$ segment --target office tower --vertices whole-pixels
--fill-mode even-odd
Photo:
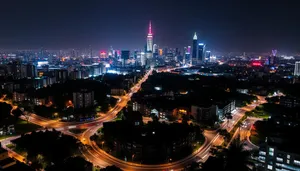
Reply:
[[[158,53],[158,46],[159,45],[155,44],[153,46],[153,53]]]
[[[197,63],[197,54],[198,40],[196,32],[195,33],[193,38],[192,51],[192,65],[198,64]]]
[[[205,44],[203,43],[199,43],[198,46],[198,62],[201,63],[205,61]]]
[[[163,49],[159,49],[159,55],[162,56],[163,54]]]
[[[73,92],[73,102],[74,108],[85,108],[90,107],[94,105],[94,93],[93,91],[89,91],[85,89],[80,90],[82,91],[77,92]]]
[[[63,83],[67,80],[68,74],[68,70],[63,69],[61,70],[55,70],[55,75],[57,84],[58,83]]]
[[[144,66],[146,65],[146,59],[147,61],[145,53],[143,52],[141,52],[141,65]]]
[[[150,20],[149,25],[147,39],[147,52],[153,52],[153,40],[152,29],[151,22]]]
[[[206,51],[205,57],[206,61],[210,61],[211,51]]]
[[[272,50],[272,52],[271,57],[270,55],[268,59],[269,65],[275,65],[277,62],[276,56],[277,52],[277,50]]]
[[[130,51],[128,50],[122,50],[121,53],[122,66],[124,67],[125,66],[125,62],[129,59],[130,55]]]
[[[189,53],[190,55],[191,51],[191,46],[188,46],[187,49],[187,53]]]
[[[27,76],[25,77],[35,78],[37,75],[37,70],[35,65],[31,64],[27,64],[26,67],[27,72]]]
[[[158,46],[159,45],[155,44],[153,46],[153,56],[154,58],[158,57]]]
[[[300,76],[300,61],[296,61],[295,64],[294,72],[294,76]]]
[[[117,59],[118,57],[117,51],[115,50],[114,54],[114,58]]]

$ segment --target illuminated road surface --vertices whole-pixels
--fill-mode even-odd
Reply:
[[[189,156],[181,160],[164,164],[155,165],[151,165],[137,164],[123,161],[112,156],[108,154],[99,148],[94,142],[90,141],[90,137],[101,127],[103,122],[107,122],[115,119],[120,110],[126,106],[131,97],[133,93],[135,93],[139,90],[142,83],[148,79],[148,76],[152,73],[151,69],[135,86],[131,88],[131,91],[127,94],[120,98],[120,100],[114,108],[113,108],[103,117],[90,122],[85,123],[75,122],[62,122],[51,120],[32,114],[29,120],[29,122],[49,128],[55,128],[59,131],[61,131],[66,134],[75,136],[67,130],[77,128],[85,128],[87,129],[82,135],[78,137],[82,143],[88,145],[80,149],[87,160],[101,167],[105,167],[111,165],[115,165],[119,167],[124,170],[150,170],[169,170],[171,169],[176,170],[180,170],[189,164],[194,161],[200,161],[204,162],[209,156],[209,151],[211,146],[215,145],[219,145],[223,143],[223,138],[216,133],[216,131],[203,131],[206,138],[205,142],[199,149]],[[233,127],[243,116],[245,112],[253,109],[255,107],[250,105],[243,108],[237,110],[236,114],[234,114],[232,119],[228,122],[224,122],[221,126],[221,128],[226,128],[229,132]],[[3,140],[2,139],[3,146],[10,143],[11,140],[18,138],[18,136]],[[22,156],[19,156],[13,152],[9,153],[15,156],[19,161],[23,160]],[[159,72],[164,72],[164,70],[160,70]]]

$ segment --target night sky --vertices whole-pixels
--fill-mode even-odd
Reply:
[[[86,48],[91,44],[95,49],[106,50],[110,46],[119,49],[131,49],[142,48],[146,43],[147,27],[150,19],[153,24],[154,42],[161,47],[180,47],[191,45],[194,32],[198,32],[200,41],[205,42],[211,50],[220,51],[231,51],[264,52],[275,48],[282,51],[291,52],[300,52],[300,3],[296,1],[282,0],[199,0],[79,0],[2,0],[0,4],[0,49],[12,48],[17,49],[37,49],[43,47],[50,49]]]

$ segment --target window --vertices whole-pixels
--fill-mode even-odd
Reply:
[[[274,154],[274,152],[269,151],[269,156],[273,156]]]
[[[283,162],[283,158],[277,157],[276,156],[276,160],[280,162]]]
[[[271,152],[274,152],[274,148],[269,148],[270,153]]]
[[[261,155],[265,156],[266,154],[266,152],[264,151],[259,151],[259,155]]]
[[[298,160],[294,160],[294,164],[300,166],[300,161]]]
[[[290,159],[290,155],[287,155],[287,159]]]
[[[290,162],[290,160],[287,160],[287,164],[291,163]]]
[[[273,167],[272,165],[268,165],[267,167],[270,171],[271,169],[272,171]]]

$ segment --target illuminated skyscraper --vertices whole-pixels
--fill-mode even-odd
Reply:
[[[197,54],[198,40],[196,32],[195,33],[193,38],[192,51],[192,65],[198,64],[197,63]]]
[[[149,52],[153,52],[153,40],[152,29],[151,22],[150,20],[149,25],[147,39],[147,51]]]
[[[295,64],[294,72],[294,76],[300,76],[300,61],[297,61]]]
[[[206,51],[205,58],[209,63],[210,61],[211,51]]]
[[[200,63],[205,61],[205,44],[203,43],[199,43],[198,46],[198,62],[200,62]]]
[[[140,56],[141,54],[141,65],[144,66],[146,65],[146,61],[147,59],[144,52],[141,52]]]
[[[128,50],[122,50],[121,53],[122,66],[124,67],[127,60],[129,59],[130,55],[130,51]]]
[[[153,53],[158,53],[158,46],[159,45],[155,44],[153,46]]]

